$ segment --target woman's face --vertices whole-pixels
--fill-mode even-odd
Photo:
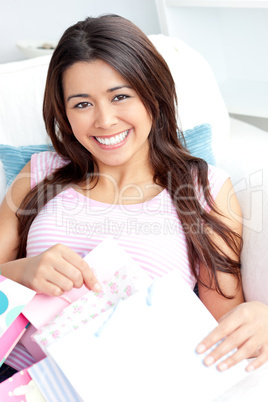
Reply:
[[[93,156],[101,171],[102,166],[127,166],[132,163],[148,163],[149,142],[148,138],[152,125],[152,119],[136,92],[122,76],[108,64],[101,60],[97,60],[90,62],[77,62],[65,71],[63,78],[63,88],[66,113],[74,135],[77,139]]]

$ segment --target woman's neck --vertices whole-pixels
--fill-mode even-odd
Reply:
[[[153,198],[160,193],[163,189],[155,183],[154,184],[153,177],[154,175],[150,166],[143,164],[138,166],[124,166],[124,168],[120,167],[101,166],[99,172],[96,176],[90,183],[81,183],[78,188],[77,191],[88,197],[97,201],[112,204],[133,204],[145,202]]]

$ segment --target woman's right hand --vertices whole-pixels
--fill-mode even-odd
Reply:
[[[101,290],[101,286],[98,281],[93,272],[83,258],[70,248],[61,244],[58,244],[51,247],[47,250],[39,255],[22,260],[17,260],[17,263],[21,261],[23,265],[19,271],[19,282],[24,285],[38,292],[41,292],[51,296],[60,296],[66,291],[70,290],[74,287],[79,288],[84,284],[89,289],[98,292]]]

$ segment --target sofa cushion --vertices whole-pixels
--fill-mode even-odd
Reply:
[[[42,116],[42,106],[45,83],[49,60],[51,56],[44,56],[37,58],[4,64],[0,64],[0,91],[1,95],[0,100],[0,143],[17,146],[22,145],[46,143],[46,132]]]

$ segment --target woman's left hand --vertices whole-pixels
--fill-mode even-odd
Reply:
[[[219,345],[206,356],[204,360],[205,365],[209,366],[213,364],[228,353],[233,352],[230,356],[220,362],[216,367],[221,371],[228,369],[241,361],[253,357],[257,357],[250,362],[246,369],[247,371],[251,371],[259,367],[268,360],[268,306],[256,301],[243,303],[239,305],[222,317],[219,321],[219,325],[197,346],[196,351],[199,353],[204,353],[220,341]]]

